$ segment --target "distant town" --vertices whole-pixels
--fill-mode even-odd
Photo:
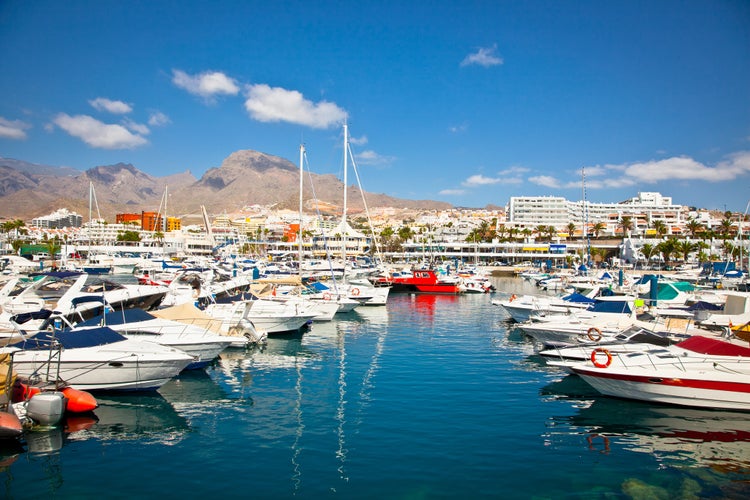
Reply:
[[[495,266],[545,262],[566,266],[586,261],[607,266],[667,266],[671,264],[731,260],[744,268],[748,253],[749,214],[710,211],[674,204],[671,198],[656,192],[640,192],[636,197],[617,203],[593,203],[550,196],[512,197],[504,210],[470,209],[426,210],[378,208],[341,217],[323,216],[252,205],[235,214],[209,215],[203,207],[202,221],[186,221],[154,212],[120,213],[113,222],[96,217],[85,221],[83,216],[65,209],[27,221],[5,219],[0,226],[0,252],[49,262],[66,257],[115,252],[162,257],[177,260],[199,255],[228,254],[270,259],[339,257],[343,254],[350,258],[369,256],[392,262],[413,262],[429,260],[453,260]]]

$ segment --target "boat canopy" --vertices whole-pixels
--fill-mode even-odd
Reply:
[[[628,302],[622,301],[598,301],[588,310],[592,312],[609,313],[621,313],[630,314],[632,310]]]
[[[46,309],[42,309],[42,310],[18,314],[11,316],[10,320],[17,324],[23,324],[29,321],[34,320],[46,320],[52,315],[53,311]]]
[[[727,356],[733,356],[750,357],[750,348],[719,340],[697,335],[695,335],[677,344],[677,346],[691,351],[703,354]]]
[[[130,323],[153,320],[155,317],[141,308],[132,308],[108,312],[103,315],[98,315],[77,324],[77,326],[94,326],[103,324],[106,325],[122,325]]]
[[[108,327],[99,327],[97,328],[90,328],[67,330],[45,331],[41,331],[22,341],[10,344],[10,347],[15,347],[26,350],[33,350],[48,349],[56,343],[66,349],[91,347],[109,344],[126,340],[126,338]]]
[[[581,303],[588,303],[592,304],[597,302],[596,300],[579,293],[573,293],[563,297],[562,299],[568,302]]]

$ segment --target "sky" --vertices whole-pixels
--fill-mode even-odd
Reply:
[[[584,197],[591,202],[617,202],[657,190],[682,205],[744,212],[750,201],[750,4],[747,0],[549,1],[373,1],[114,1],[0,0],[0,157],[81,170],[123,162],[158,177],[189,171],[198,178],[237,150],[251,149],[299,162],[299,143],[304,143],[311,172],[343,176],[343,125],[346,121],[363,190],[402,198],[446,201],[458,207],[504,206],[512,196],[559,196],[576,201]]]

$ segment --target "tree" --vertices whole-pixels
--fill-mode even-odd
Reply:
[[[675,252],[676,248],[676,242],[677,240],[673,238],[670,238],[666,240],[659,243],[656,248],[661,254],[665,263],[665,265],[669,265],[671,255]]]
[[[705,231],[705,226],[692,217],[686,223],[685,227],[689,231],[692,238],[695,238],[698,233]]]
[[[663,237],[667,232],[667,228],[666,223],[662,220],[653,220],[652,225],[657,234],[659,238]]]
[[[654,245],[650,244],[646,243],[648,244],[644,244],[641,248],[641,252],[646,260],[647,266],[648,264],[649,266],[651,257],[654,251]]]
[[[676,242],[674,246],[674,250],[682,256],[682,260],[686,263],[689,259],[689,254],[697,250],[698,250],[698,244],[690,242],[686,240],[681,240]]]
[[[399,238],[403,241],[406,241],[410,239],[414,236],[414,234],[410,226],[406,225],[401,227],[398,231]]]
[[[124,241],[137,242],[141,241],[141,237],[139,232],[127,230],[128,231],[123,231],[118,233],[117,237],[117,241]]]
[[[623,239],[625,238],[630,231],[632,231],[634,224],[631,216],[622,216],[621,221],[620,219],[619,225],[622,229]]]
[[[572,223],[568,223],[567,227],[568,237],[572,240],[574,236],[576,228],[576,226],[575,224],[571,222]]]
[[[600,233],[606,228],[605,224],[601,222],[597,222],[592,228],[592,231],[594,235],[594,239],[599,238]]]

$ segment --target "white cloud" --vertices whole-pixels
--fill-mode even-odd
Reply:
[[[466,56],[460,65],[462,66],[477,65],[485,67],[489,67],[503,64],[503,59],[495,54],[498,46],[496,44],[488,48],[479,48],[476,53],[473,53]]]
[[[502,181],[500,178],[492,178],[484,176],[480,174],[476,174],[471,176],[461,183],[465,186],[475,186],[496,184]]]
[[[159,111],[155,111],[150,114],[148,121],[148,125],[153,127],[164,126],[172,122],[171,121],[168,116],[163,113]]]
[[[368,143],[368,139],[366,135],[364,135],[359,138],[349,137],[349,142],[354,145],[364,145]]]
[[[240,88],[235,80],[227,76],[223,73],[214,71],[209,71],[194,75],[190,75],[180,70],[173,69],[173,76],[172,83],[194,95],[210,100],[218,95],[236,95],[240,92]]]
[[[444,189],[439,192],[440,195],[446,195],[450,196],[457,195],[462,195],[466,194],[466,190],[460,189]]]
[[[327,128],[342,122],[347,118],[347,113],[335,104],[325,101],[314,103],[306,99],[300,92],[277,87],[271,87],[265,84],[257,84],[248,86],[245,108],[253,119],[263,122],[285,122],[298,124],[316,128]]]
[[[137,123],[130,119],[126,119],[122,121],[122,122],[125,127],[131,131],[141,135],[148,135],[150,132],[149,128],[146,125]]]
[[[23,140],[27,138],[25,130],[31,128],[31,125],[20,120],[8,120],[0,116],[0,138],[19,140]]]
[[[126,114],[132,112],[132,106],[124,102],[117,100],[111,100],[103,97],[99,97],[88,101],[91,106],[100,111],[104,111],[115,114]]]
[[[530,171],[530,169],[525,167],[517,166],[513,166],[498,172],[498,175],[502,176],[515,175],[526,173]]]
[[[740,176],[750,174],[750,152],[742,151],[728,155],[714,166],[707,165],[685,156],[625,164],[610,164],[585,167],[586,181],[586,187],[594,189],[605,188],[626,187],[641,184],[651,184],[667,181],[692,181],[715,182],[731,181]],[[580,186],[580,181],[567,182],[566,187]]]
[[[560,188],[561,186],[559,180],[551,176],[542,175],[538,176],[533,176],[528,178],[529,182],[546,187],[553,188]]]
[[[77,137],[92,147],[107,149],[130,149],[149,143],[146,139],[139,135],[133,133],[121,125],[103,123],[90,116],[82,115],[70,116],[64,113],[60,113],[53,119],[53,123],[72,136]]]
[[[393,162],[395,158],[381,155],[371,150],[366,150],[362,152],[355,155],[357,162],[364,165],[380,165],[389,164]]]

